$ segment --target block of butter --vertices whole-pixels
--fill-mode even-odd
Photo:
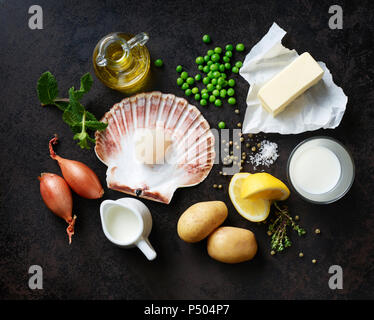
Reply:
[[[285,109],[289,104],[308,89],[317,83],[322,78],[324,71],[308,52],[302,54],[259,89],[258,97],[263,107],[270,113],[275,116]]]

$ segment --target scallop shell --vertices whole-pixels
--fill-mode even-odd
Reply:
[[[171,94],[164,94],[160,92],[153,92],[149,93],[143,93],[127,98],[116,104],[106,113],[101,121],[109,124],[104,131],[96,132],[96,142],[95,151],[98,158],[108,166],[107,173],[107,184],[109,188],[129,194],[164,203],[169,203],[176,189],[180,187],[186,187],[198,184],[206,178],[212,168],[215,157],[215,152],[214,148],[215,140],[208,123],[199,110],[184,99]],[[172,145],[167,149],[168,160],[161,164],[149,165],[138,161],[135,156],[135,134],[145,129],[152,129],[160,128],[171,137]]]

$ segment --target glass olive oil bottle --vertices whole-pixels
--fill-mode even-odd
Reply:
[[[150,55],[148,50],[145,45],[149,38],[146,33],[141,33],[135,36],[123,33],[111,33],[100,40],[96,46],[93,53],[93,64],[96,76],[107,86],[111,88],[127,94],[132,94],[142,90],[148,83],[150,76]]]

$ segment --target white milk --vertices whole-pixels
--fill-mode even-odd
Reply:
[[[304,151],[292,160],[294,162],[290,173],[293,183],[305,191],[312,194],[322,194],[327,192],[334,188],[338,182],[341,174],[341,165],[336,155],[330,150],[325,147],[319,146],[312,146]]]
[[[126,243],[134,241],[139,234],[140,230],[140,223],[138,217],[130,210],[126,208],[119,206],[112,206],[108,211],[105,217],[106,226],[109,233],[115,240],[121,242]]]

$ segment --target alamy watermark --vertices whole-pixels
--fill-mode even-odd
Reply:
[[[28,25],[31,30],[39,29],[43,29],[43,11],[41,6],[37,5],[33,5],[29,7],[28,13],[33,15],[29,18]]]
[[[337,5],[331,5],[329,8],[328,13],[332,15],[329,20],[328,22],[329,28],[333,30],[336,29],[343,29],[343,10],[341,6]]]
[[[331,265],[328,271],[330,275],[331,274],[333,275],[329,278],[328,285],[331,290],[342,289],[343,289],[343,270],[341,266],[337,265]]]
[[[29,267],[28,273],[31,274],[31,277],[29,278],[28,285],[31,290],[39,289],[39,290],[43,289],[43,270],[41,266],[37,265],[33,265]]]

